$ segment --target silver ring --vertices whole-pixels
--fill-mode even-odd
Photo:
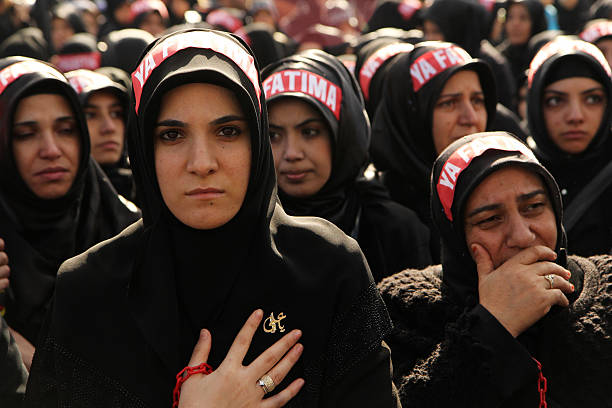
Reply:
[[[545,275],[545,277],[548,281],[550,285],[550,289],[553,289],[554,287],[554,274],[547,274],[549,275]]]
[[[275,387],[275,384],[273,380],[270,376],[266,374],[259,379],[257,384],[263,388],[264,394],[265,395],[273,391]]]

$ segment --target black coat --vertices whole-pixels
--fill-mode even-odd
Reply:
[[[176,373],[188,363],[179,357],[181,324],[186,319],[178,314],[179,307],[172,277],[166,274],[151,276],[136,261],[151,245],[149,231],[139,221],[118,236],[65,263],[60,270],[53,307],[46,326],[44,337],[35,356],[26,395],[26,407],[78,406],[95,407],[170,407]],[[210,329],[213,342],[209,362],[214,368],[219,365],[238,331],[252,310],[260,306],[266,316],[283,312],[286,317],[281,323],[286,333],[297,327],[303,331],[304,354],[282,383],[286,385],[299,376],[305,379],[305,386],[287,407],[397,407],[390,375],[390,354],[379,337],[388,331],[388,317],[376,288],[363,265],[363,257],[354,241],[337,234],[337,239],[322,238],[332,225],[313,218],[299,221],[286,216],[277,205],[277,229],[272,247],[278,248],[277,263],[294,265],[292,272],[280,267],[263,270],[256,265],[235,284],[219,317]],[[265,333],[262,326],[256,333],[246,358],[245,365],[283,336],[283,332]],[[283,258],[295,243],[309,244],[312,250],[296,252],[290,258]],[[311,232],[294,233],[297,225],[310,225]],[[269,282],[265,290],[249,291],[245,288],[261,287],[261,279]],[[325,293],[321,294],[321,285],[326,285]],[[160,294],[152,300],[151,293]]]
[[[538,369],[532,355],[541,362],[543,374],[548,380],[547,402],[549,407],[612,407],[612,392],[609,386],[609,370],[612,365],[612,343],[609,339],[612,332],[612,256],[599,256],[590,258],[570,257],[568,265],[578,296],[569,307],[546,316],[524,334],[515,339],[486,309],[479,305],[463,308],[448,296],[442,280],[443,269],[438,265],[420,271],[407,270],[384,280],[379,286],[395,327],[388,339],[393,355],[395,377],[403,407],[443,406],[466,407],[537,407],[539,399],[537,392]]]
[[[10,334],[9,330],[4,318],[0,317],[0,379],[0,406],[8,408],[19,407],[25,391],[25,387],[27,379],[27,371],[22,362],[22,359],[14,340]]]

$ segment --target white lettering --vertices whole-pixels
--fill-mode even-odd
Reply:
[[[413,64],[413,65],[410,69],[411,76],[417,80],[420,86],[421,85],[425,82],[424,81],[422,75],[417,64]]]
[[[336,99],[337,101],[336,92],[336,87],[332,86],[330,86],[328,92],[326,101],[326,105],[335,113],[336,111]]]
[[[449,162],[447,162],[444,169],[448,175],[449,175],[453,182],[456,182],[457,178],[457,176],[462,169],[459,167]]]
[[[327,84],[326,82],[322,77],[319,81],[316,76],[310,74],[309,76],[308,93],[312,95],[321,100],[325,99]]]
[[[278,73],[273,76],[271,93],[274,95],[280,92],[284,92],[285,91],[283,83],[282,78]]]
[[[427,60],[423,59],[419,62],[419,66],[424,78],[426,81],[437,74],[437,72],[433,67],[432,65],[427,62]]]
[[[445,61],[446,57],[444,51],[445,50],[437,50],[433,52],[434,57],[442,69],[446,69],[446,63]]]
[[[300,75],[300,71],[284,71],[284,76],[289,78],[289,82],[288,86],[290,91],[296,91],[295,78]]]

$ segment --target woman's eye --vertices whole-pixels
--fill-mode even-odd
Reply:
[[[279,132],[271,131],[270,130],[269,135],[271,143],[275,143],[280,141],[282,136],[281,135]]]
[[[110,117],[114,119],[122,119],[124,115],[123,116],[123,111],[119,110],[115,111],[111,111],[110,113]]]
[[[75,134],[76,132],[76,128],[72,126],[64,126],[66,127],[61,127],[58,129],[58,133],[62,135],[69,136],[71,136]]]
[[[306,137],[310,138],[318,136],[320,132],[319,129],[311,128],[306,128],[302,129],[302,135],[306,136]]]
[[[497,215],[493,215],[476,221],[474,224],[475,225],[482,229],[487,229],[492,227],[496,225],[501,219],[501,217]]]
[[[562,100],[560,97],[556,96],[550,96],[552,97],[547,97],[544,102],[547,107],[555,107],[560,105],[562,101]]]
[[[485,101],[484,97],[479,96],[477,97],[473,97],[472,100],[472,104],[476,106],[483,106],[485,105]]]
[[[446,99],[448,100],[443,100],[439,102],[438,101],[437,107],[443,108],[446,109],[451,109],[455,107],[456,101],[453,99]]]
[[[180,133],[176,130],[167,130],[162,132],[161,132],[158,137],[162,140],[171,142],[176,140],[180,137]]]
[[[603,102],[604,101],[604,97],[602,95],[598,94],[590,94],[592,95],[587,95],[586,99],[586,103],[591,104],[599,104]]]
[[[535,202],[533,203],[528,203],[523,211],[528,214],[531,214],[538,213],[545,207],[545,203],[543,202]]]
[[[83,112],[85,113],[86,120],[90,120],[95,118],[96,115],[95,112],[87,111]]]
[[[223,137],[235,137],[240,135],[242,131],[238,128],[233,126],[227,126],[222,128],[221,128],[219,132],[219,135]]]
[[[16,140],[25,140],[34,136],[36,134],[32,131],[22,131],[20,132],[14,132],[13,135],[13,139]]]

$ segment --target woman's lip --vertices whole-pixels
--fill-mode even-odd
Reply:
[[[61,167],[58,166],[46,168],[38,172],[34,175],[40,177],[48,181],[53,181],[58,180],[64,177],[68,173],[68,169]]]
[[[585,137],[586,136],[586,132],[582,131],[570,131],[562,133],[562,137],[568,139],[580,139]]]
[[[187,192],[186,195],[192,197],[203,199],[211,199],[220,197],[224,194],[224,190],[219,189],[215,188],[197,188]]]
[[[281,175],[285,177],[290,181],[300,181],[305,178],[309,170],[305,170],[303,171],[285,171],[281,172]]]
[[[119,143],[111,141],[107,142],[96,145],[97,150],[98,149],[107,150],[117,150],[119,146]]]

